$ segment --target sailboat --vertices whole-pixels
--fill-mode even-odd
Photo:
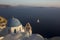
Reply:
[[[40,21],[41,20],[37,19],[37,23],[40,23]]]

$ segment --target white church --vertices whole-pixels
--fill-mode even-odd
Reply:
[[[23,33],[26,32],[27,34],[32,35],[32,27],[31,26],[30,23],[27,23],[25,27],[21,23],[17,18],[14,18],[14,17],[11,18],[6,21],[5,18],[2,17],[0,18],[1,20],[3,19],[3,20],[5,20],[6,22],[3,22],[3,21],[1,22],[2,25],[6,25],[6,26],[0,26],[0,29],[6,29],[6,31],[9,34],[11,33],[11,34],[13,34],[18,32],[22,32]],[[7,23],[6,23],[7,22]],[[5,24],[4,23],[5,23]]]

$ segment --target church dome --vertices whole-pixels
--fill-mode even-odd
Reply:
[[[20,21],[16,18],[10,18],[7,23],[7,26],[10,27],[15,27],[21,25],[22,25]]]

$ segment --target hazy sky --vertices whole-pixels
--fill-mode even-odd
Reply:
[[[21,5],[34,6],[42,6],[55,7],[60,7],[60,0],[0,0],[0,4],[4,4],[15,5]]]

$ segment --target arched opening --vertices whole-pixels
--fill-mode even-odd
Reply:
[[[14,29],[14,33],[16,33],[16,29]]]

